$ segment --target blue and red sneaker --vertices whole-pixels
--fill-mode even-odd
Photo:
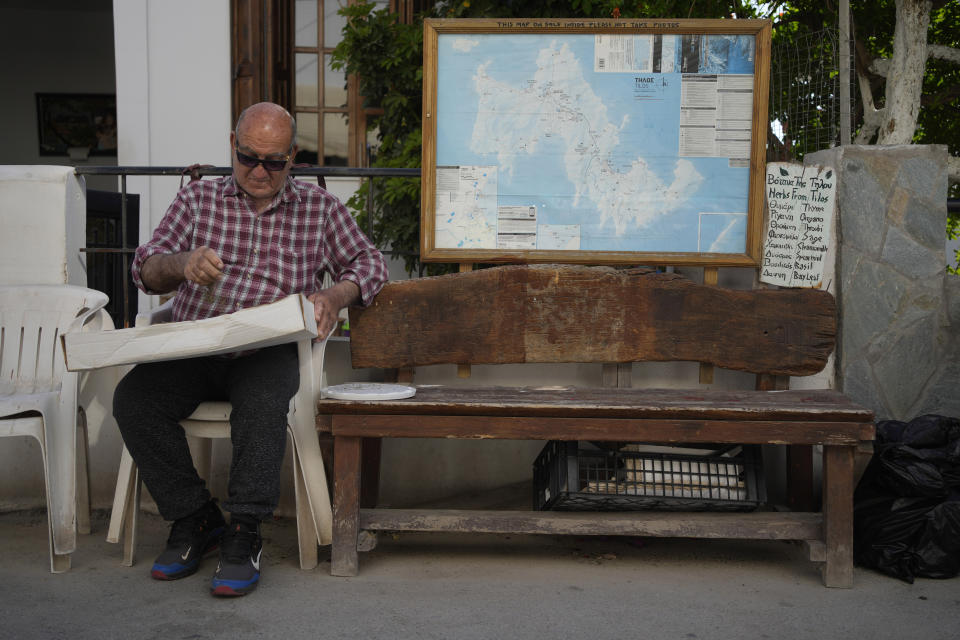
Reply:
[[[166,549],[158,555],[151,569],[151,577],[160,580],[173,580],[186,577],[198,571],[201,558],[217,548],[226,523],[215,500],[211,500],[200,509],[194,513],[174,521],[167,542]]]
[[[242,596],[254,590],[259,583],[262,548],[262,540],[259,521],[254,518],[234,515],[228,528],[224,533],[221,541],[218,566],[211,583],[211,593],[215,596]]]

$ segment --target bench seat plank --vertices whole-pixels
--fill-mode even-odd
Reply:
[[[407,399],[370,402],[323,399],[318,404],[319,414],[474,415],[486,416],[623,418],[677,420],[796,421],[811,422],[872,422],[872,412],[833,390],[779,391],[732,391],[622,388],[537,387],[476,387],[419,385],[415,396]]]

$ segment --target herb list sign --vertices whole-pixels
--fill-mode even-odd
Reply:
[[[826,257],[831,239],[832,220],[834,216],[836,185],[836,174],[832,168],[784,163],[768,163],[766,172],[765,191],[768,208],[768,218],[764,238],[763,257],[759,279],[766,283],[789,287],[821,287]]]

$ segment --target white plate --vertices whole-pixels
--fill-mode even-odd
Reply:
[[[347,383],[329,387],[324,390],[325,395],[330,398],[344,400],[391,400],[408,398],[414,396],[416,392],[416,388],[412,386],[396,384],[360,382],[356,383]]]

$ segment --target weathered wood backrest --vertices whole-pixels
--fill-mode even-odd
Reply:
[[[747,372],[778,375],[808,375],[821,371],[835,345],[836,317],[833,295],[812,289],[764,289],[744,291],[696,284],[681,275],[566,265],[520,265],[388,283],[370,307],[350,309],[352,363],[354,367],[404,368],[436,364],[477,364],[590,362],[621,363],[640,361],[695,361]]]

